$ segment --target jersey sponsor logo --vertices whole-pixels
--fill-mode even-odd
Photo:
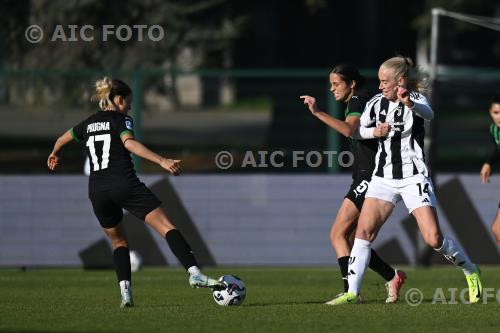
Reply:
[[[405,123],[403,122],[394,122],[393,121],[391,130],[398,131],[403,131],[404,129]]]
[[[133,128],[132,121],[130,120],[126,120],[125,123],[127,129],[132,130],[133,130]]]
[[[110,123],[108,122],[95,122],[97,123],[92,123],[87,125],[87,133],[90,133],[100,131],[109,131],[110,129]]]

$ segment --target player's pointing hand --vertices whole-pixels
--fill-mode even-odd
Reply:
[[[319,110],[316,103],[316,99],[314,97],[306,95],[303,95],[299,97],[302,99],[303,99],[303,103],[308,106],[309,110],[314,114],[318,112],[319,112]]]

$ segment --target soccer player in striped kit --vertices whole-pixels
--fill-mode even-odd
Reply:
[[[113,248],[116,274],[121,294],[121,307],[130,307],[134,306],[131,284],[131,265],[127,237],[121,224],[124,209],[148,224],[165,239],[171,250],[189,274],[189,283],[191,287],[224,288],[222,283],[201,273],[191,248],[181,233],[171,222],[161,206],[161,201],[137,178],[131,158],[131,153],[157,164],[175,176],[180,173],[180,161],[163,157],[148,149],[135,138],[132,118],[127,115],[132,102],[132,92],[129,86],[121,80],[105,78],[96,82],[96,93],[93,97],[98,103],[101,110],[95,113],[66,132],[58,138],[46,162],[50,170],[54,171],[59,164],[59,151],[67,144],[73,141],[86,143],[87,154],[90,158],[89,197],[95,214],[106,235],[110,240]]]
[[[374,115],[375,125],[386,123],[391,124],[391,131],[387,137],[380,138],[374,173],[367,190],[365,201],[360,214],[358,226],[349,262],[348,274],[349,291],[333,300],[334,305],[360,303],[359,293],[363,277],[370,259],[371,244],[379,231],[392,212],[397,202],[402,199],[409,211],[415,218],[425,242],[448,260],[463,270],[469,287],[469,299],[471,303],[476,303],[481,299],[482,287],[478,268],[470,260],[458,242],[447,236],[442,235],[439,225],[436,210],[436,199],[432,182],[424,160],[424,121],[433,119],[434,113],[426,99],[419,91],[423,91],[423,84],[420,74],[409,58],[398,56],[387,60],[380,66],[378,74],[382,93],[375,96],[368,102],[360,121],[362,127],[368,127],[373,121],[370,115]]]
[[[348,292],[348,284],[347,280],[349,256],[351,250],[353,238],[361,208],[365,199],[366,191],[373,172],[377,145],[377,139],[361,140],[353,140],[351,137],[359,126],[359,121],[368,97],[362,90],[365,79],[359,72],[357,68],[349,64],[342,64],[335,67],[330,74],[331,91],[337,101],[347,103],[344,120],[336,119],[318,109],[315,98],[307,95],[300,96],[313,115],[333,129],[350,139],[351,148],[355,154],[355,163],[353,167],[353,182],[340,207],[330,232],[330,239],[337,256],[341,274],[344,284],[344,292]],[[369,267],[379,274],[386,282],[387,296],[386,303],[397,303],[401,287],[406,277],[404,272],[393,268],[381,259],[375,251],[371,249],[371,255]],[[388,126],[381,126],[381,128],[370,128],[366,130],[378,136],[388,135]]]
[[[480,172],[481,179],[484,184],[489,183],[489,178],[491,174],[491,169],[492,165],[500,160],[500,95],[496,95],[492,100],[490,106],[489,112],[492,119],[492,122],[490,126],[490,132],[493,138],[494,142],[494,148],[488,161],[484,163]],[[492,232],[500,246],[500,202],[498,208],[495,219],[493,221],[491,226]]]

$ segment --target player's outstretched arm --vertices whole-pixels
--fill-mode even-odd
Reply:
[[[50,170],[54,171],[59,164],[59,159],[58,154],[59,152],[63,147],[65,145],[73,140],[73,138],[70,132],[71,131],[67,131],[57,139],[55,143],[52,151],[49,155],[47,162],[47,165]]]
[[[168,171],[174,175],[179,175],[181,171],[180,162],[182,161],[178,160],[168,159],[161,156],[152,151],[141,143],[133,138],[133,136],[129,134],[124,134],[121,139],[124,145],[127,150],[136,155],[159,165],[164,169]]]
[[[299,97],[303,100],[303,104],[307,105],[312,114],[330,127],[346,137],[352,136],[356,130],[359,125],[359,116],[348,116],[345,121],[340,120],[330,116],[330,115],[318,109],[315,98],[307,95],[303,95]]]

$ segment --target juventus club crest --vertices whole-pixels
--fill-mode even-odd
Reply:
[[[398,107],[396,108],[396,112],[395,112],[397,117],[401,117],[403,110],[404,107],[402,103],[399,103]]]

